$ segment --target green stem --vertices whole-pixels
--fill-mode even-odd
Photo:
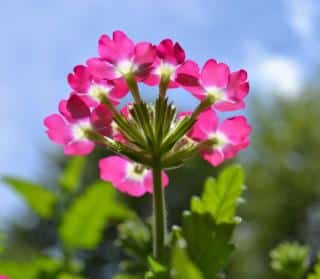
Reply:
[[[126,76],[126,81],[129,88],[135,101],[135,103],[139,104],[143,102],[142,101],[139,91],[138,85],[133,75],[130,75]]]
[[[164,193],[162,185],[161,171],[160,160],[157,160],[154,164],[152,169],[153,175],[153,255],[156,259],[162,261],[164,254],[164,250],[166,230],[166,217],[165,200]]]

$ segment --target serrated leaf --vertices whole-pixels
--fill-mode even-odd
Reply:
[[[187,250],[190,258],[202,273],[205,279],[215,279],[220,271],[224,268],[231,252],[234,250],[234,245],[230,243],[230,240],[236,223],[217,224],[210,213],[185,212],[183,216],[183,222],[182,227],[183,235],[187,243]]]
[[[117,219],[121,220],[127,218],[132,217],[133,213],[131,212],[116,199],[116,190],[108,183],[98,182],[90,186],[89,186],[85,193],[76,199],[64,216],[64,217],[59,229],[59,233],[61,238],[67,247],[71,249],[79,248],[88,249],[93,249],[101,240],[103,231],[110,219]]]
[[[82,156],[75,156],[70,159],[59,180],[60,185],[66,190],[71,192],[76,190],[79,186],[80,183],[83,170],[86,161],[86,157]]]
[[[3,177],[3,181],[14,190],[21,195],[32,210],[40,216],[44,218],[49,218],[52,216],[56,199],[55,194],[47,190],[46,188],[39,184],[34,183],[20,179],[11,177]]]
[[[244,178],[244,174],[242,168],[239,166],[232,166],[223,170],[216,181],[214,178],[208,178],[205,184],[204,192],[201,199],[197,198],[193,198],[191,207],[193,211],[201,213],[203,212],[207,212],[211,213],[214,217],[217,223],[224,223],[233,222],[238,201],[243,190]]]
[[[203,279],[203,277],[201,273],[197,267],[193,264],[188,255],[185,249],[179,247],[175,247],[172,253],[172,265],[171,274],[170,278],[175,279]]]

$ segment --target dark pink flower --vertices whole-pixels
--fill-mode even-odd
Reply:
[[[74,91],[72,94],[77,94],[81,95],[88,105],[94,107],[98,105],[106,97],[112,101],[112,103],[117,104],[119,99],[124,97],[128,92],[128,88],[124,80],[119,79],[111,81],[96,78],[92,75],[87,66],[79,65],[74,68],[74,73],[69,73],[67,78],[69,84]]]
[[[249,137],[251,129],[244,116],[238,116],[227,119],[218,124],[218,118],[216,114],[213,110],[209,109],[200,114],[195,125],[189,135],[194,140],[200,142],[208,140],[212,140],[212,144],[202,151],[201,152],[202,157],[213,165],[216,166],[222,163],[225,159],[229,159],[235,157],[239,150],[246,148],[249,144]]]
[[[181,66],[179,70],[177,80],[184,88],[190,92],[197,98],[201,100],[205,99],[209,95],[214,97],[215,101],[213,105],[214,108],[221,111],[226,111],[244,108],[245,104],[243,100],[249,91],[249,84],[247,80],[247,74],[245,70],[241,70],[231,73],[229,67],[223,63],[219,63],[212,59],[210,59],[205,64],[200,72],[196,64],[191,63],[187,63]],[[185,73],[192,75],[196,78],[198,78],[198,84],[194,83],[188,84]]]
[[[123,31],[114,31],[112,39],[107,35],[102,35],[99,40],[99,45],[98,49],[100,57],[90,59],[86,62],[90,71],[96,78],[103,79],[113,80],[125,77],[129,75],[134,75],[139,80],[145,79],[148,75],[155,58],[156,52],[154,46],[147,42],[141,42],[136,44],[130,39],[127,36]]]
[[[9,277],[2,275],[0,275],[0,279],[11,279]]]
[[[154,62],[152,71],[148,78],[145,82],[150,85],[158,85],[162,77],[166,77],[170,80],[169,85],[170,88],[178,87],[178,85],[175,81],[177,69],[185,62],[185,53],[179,43],[173,43],[171,39],[163,39],[157,47],[157,57]]]
[[[112,183],[114,187],[120,191],[136,197],[141,196],[148,192],[151,193],[153,192],[153,183],[152,172],[148,169],[141,165],[130,161],[122,157],[118,156],[110,156],[99,161],[100,175],[101,179]],[[168,178],[164,171],[162,174],[162,182],[164,188],[168,185]]]
[[[77,95],[73,95],[66,101],[64,100],[60,102],[59,109],[61,114],[53,114],[45,118],[44,124],[47,128],[47,134],[51,140],[58,144],[64,145],[64,152],[68,155],[85,155],[90,153],[94,149],[95,144],[87,138],[87,131],[94,131],[108,137],[111,133],[111,129],[112,113],[103,105],[98,105],[92,112],[85,102]]]

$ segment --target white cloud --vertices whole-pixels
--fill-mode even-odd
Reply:
[[[263,59],[256,65],[256,69],[257,81],[264,90],[274,90],[274,92],[280,94],[285,97],[294,97],[298,95],[301,88],[301,73],[300,68],[298,64],[295,60],[288,57],[280,56],[273,56],[271,55]]]
[[[291,57],[267,51],[264,47],[256,43],[252,43],[246,46],[248,64],[251,84],[260,91],[265,92],[271,92],[285,98],[294,98],[298,96],[303,85],[303,78],[302,65],[295,59]]]

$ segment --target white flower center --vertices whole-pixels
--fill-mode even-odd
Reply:
[[[119,62],[116,67],[116,71],[118,76],[125,76],[129,74],[133,74],[138,68],[132,61],[128,60],[124,60],[124,61]]]
[[[90,123],[88,121],[85,121],[77,123],[72,126],[72,129],[74,140],[83,140],[87,139],[87,135],[86,133],[87,131],[92,129]]]
[[[147,172],[147,169],[141,165],[140,164],[130,163],[129,163],[127,167],[127,177],[133,180],[141,182],[143,181]]]
[[[215,132],[209,135],[209,139],[211,139],[215,142],[212,145],[213,148],[215,149],[219,149],[219,150],[223,149],[223,148],[227,143],[228,145],[229,140],[228,139],[223,133],[219,132]]]
[[[172,64],[168,63],[162,61],[160,65],[157,67],[155,71],[156,75],[161,76],[159,77],[165,76],[170,77],[168,78],[172,79],[176,70],[176,66]]]
[[[101,102],[110,92],[111,88],[103,85],[97,84],[93,84],[92,86],[91,84],[89,91],[88,90],[88,95],[92,97],[95,100],[99,102]]]
[[[209,96],[213,96],[217,102],[218,101],[219,101],[224,99],[226,94],[225,93],[225,89],[216,87],[207,87],[206,89],[205,87],[206,93]]]

